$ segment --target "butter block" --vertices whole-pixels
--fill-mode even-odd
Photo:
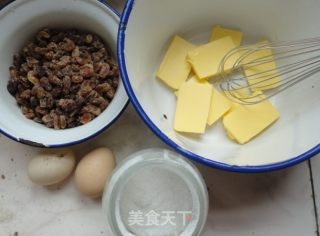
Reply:
[[[194,49],[189,51],[187,59],[190,64],[191,64],[194,71],[199,79],[206,79],[215,75],[219,73],[219,66],[221,61],[224,57],[231,49],[235,48],[235,45],[232,39],[228,36],[209,43],[204,45],[199,46]],[[231,69],[234,63],[234,60],[228,60],[225,65],[225,70]],[[235,58],[239,58],[236,55]]]
[[[264,59],[269,61],[264,63],[260,62],[255,65],[253,64],[250,66],[244,66],[243,68],[248,82],[251,87],[251,91],[262,91],[275,88],[280,85],[280,78],[277,71],[276,64],[274,60],[272,50],[270,49],[259,50],[255,51],[246,57],[244,63],[254,62],[255,61]],[[269,41],[263,41],[257,44],[267,44]]]
[[[244,144],[251,140],[277,120],[279,117],[279,113],[272,105],[269,101],[266,100],[254,105],[241,105],[237,106],[234,110],[226,114],[223,118],[223,123],[224,127],[228,134],[229,138],[236,140],[239,144]]]
[[[250,101],[252,102],[256,100],[252,97],[255,95],[258,95],[263,96],[262,92],[260,92],[258,91],[253,93],[246,88],[242,88],[237,91],[233,91],[235,97],[236,96],[237,98],[241,98],[250,97],[251,94],[251,96]],[[223,96],[231,102],[231,107],[226,114],[231,112],[235,110],[240,106],[242,106],[243,105],[237,102],[236,103],[236,98],[231,96],[232,95],[228,93],[224,93]],[[259,99],[259,97],[256,98]],[[245,102],[245,99],[244,100]]]
[[[240,104],[232,101],[231,103],[231,107],[228,112],[228,113],[234,111],[240,106],[243,106]]]
[[[196,47],[179,36],[175,36],[172,41],[164,57],[156,74],[157,78],[164,82],[166,84],[173,89],[177,90],[188,77],[191,70],[190,64],[186,61],[187,53]]]
[[[216,89],[213,86],[212,88],[212,94],[210,108],[209,112],[208,121],[207,120],[208,125],[211,125],[221,118],[225,113],[229,111],[232,105],[232,102],[222,94]]]
[[[218,25],[213,28],[209,41],[214,41],[220,39],[224,37],[229,36],[231,37],[236,47],[240,46],[243,36],[243,32],[232,29],[222,27]]]
[[[198,83],[192,80],[184,83],[180,88],[178,93],[175,118],[174,123],[174,129],[179,132],[195,133],[200,134],[205,132],[210,106],[211,97],[212,93],[212,85],[208,83]]]
[[[207,83],[209,82],[205,80],[201,80],[199,79],[194,75],[193,75],[189,78],[188,78],[186,82],[191,83]],[[180,90],[175,90],[177,91],[174,91],[175,96],[178,97],[179,91]]]

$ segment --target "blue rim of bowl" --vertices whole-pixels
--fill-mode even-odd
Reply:
[[[37,143],[19,138],[15,137],[8,133],[4,131],[0,128],[0,133],[11,139],[20,143],[32,146],[47,148],[57,148],[75,145],[86,141],[97,136],[107,129],[120,117],[127,107],[129,103],[129,99],[128,99],[123,107],[117,115],[105,126],[96,132],[84,138],[74,141],[61,144],[52,144],[46,145],[39,143]],[[104,0],[96,0],[99,2],[103,4],[110,10],[120,19],[121,15],[120,13]],[[10,4],[16,1],[17,0],[10,0],[4,4],[0,5],[0,11]]]
[[[117,50],[120,69],[121,76],[123,80],[124,84],[126,90],[130,100],[136,110],[140,116],[147,125],[158,137],[168,145],[181,154],[193,160],[211,167],[229,171],[247,173],[264,172],[278,170],[292,166],[306,160],[319,153],[320,153],[320,143],[311,149],[304,153],[300,155],[285,161],[275,163],[266,165],[254,166],[244,166],[230,165],[205,158],[187,150],[178,145],[171,140],[153,123],[145,112],[138,100],[134,92],[129,79],[126,66],[125,53],[126,28],[135,2],[134,0],[128,0],[125,7],[121,17],[119,26],[118,35],[118,45]]]

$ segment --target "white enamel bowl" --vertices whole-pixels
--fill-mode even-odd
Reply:
[[[121,73],[130,99],[138,112],[146,123],[156,135],[177,151],[190,158],[210,166],[232,171],[249,172],[257,172],[273,170],[287,167],[307,159],[320,152],[320,73],[273,98],[272,102],[280,112],[281,117],[277,122],[255,139],[246,145],[239,145],[229,140],[223,130],[221,123],[207,129],[206,133],[201,136],[183,136],[173,131],[173,124],[175,109],[175,96],[173,92],[155,78],[155,73],[173,35],[177,33],[194,43],[206,43],[213,25],[218,24],[240,29],[245,33],[245,42],[256,42],[266,37],[272,41],[300,39],[306,37],[320,36],[320,28],[315,22],[320,22],[320,1],[308,0],[271,0],[267,1],[259,0],[198,0],[129,0],[121,19],[121,25],[118,37],[118,57],[120,61]]]
[[[121,113],[125,107],[128,100],[122,81],[121,80],[115,96],[109,106],[102,114],[92,121],[85,125],[70,129],[62,130],[53,130],[46,127],[24,117],[16,104],[15,100],[7,91],[6,87],[9,77],[9,73],[8,69],[12,62],[12,55],[22,48],[26,41],[30,39],[38,30],[44,27],[52,27],[77,28],[90,31],[98,34],[108,43],[116,56],[116,49],[117,33],[119,22],[119,17],[118,13],[104,3],[94,0],[33,0],[31,1],[15,1],[4,7],[0,12],[0,30],[1,28],[0,40],[0,129],[3,134],[15,140],[28,144],[49,147],[59,147],[78,143],[98,134],[112,124]]]

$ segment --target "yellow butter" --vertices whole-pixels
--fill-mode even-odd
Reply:
[[[241,105],[237,106],[234,110],[226,114],[223,118],[223,124],[230,139],[235,139],[238,143],[242,144],[246,143],[256,136],[277,120],[279,117],[279,113],[272,105],[269,101],[266,100],[254,105]]]
[[[201,80],[199,79],[194,75],[192,75],[188,80],[187,78],[187,82],[194,83],[209,83],[205,80]],[[179,91],[180,90],[175,90],[177,91],[174,91],[175,96],[178,97]]]
[[[243,32],[219,26],[215,26],[212,31],[209,42],[210,41],[214,41],[220,39],[224,37],[229,36],[231,37],[236,47],[240,46],[243,36]]]
[[[187,79],[189,74],[191,70],[191,66],[186,60],[187,53],[196,47],[179,36],[175,36],[172,41],[164,57],[156,74],[157,78],[164,82],[166,84],[173,89],[179,89],[182,83]]]
[[[216,89],[213,86],[212,88],[212,92],[211,103],[209,112],[208,121],[207,120],[208,125],[211,125],[221,118],[231,107],[232,105],[231,101],[223,95]]]
[[[253,62],[259,60],[269,60],[265,63],[260,63],[256,65],[252,64],[251,66],[243,66],[244,72],[247,77],[248,82],[251,86],[252,91],[261,91],[270,89],[278,87],[280,84],[280,79],[276,68],[276,64],[273,58],[273,54],[271,49],[265,49],[261,50],[257,50],[252,53],[245,58],[244,63]],[[257,44],[268,44],[268,41],[263,41]]]
[[[229,113],[234,111],[240,106],[242,105],[240,104],[235,102],[231,102],[231,107],[228,112]]]
[[[235,48],[235,45],[231,37],[225,37],[204,45],[196,47],[194,50],[189,51],[187,59],[190,64],[191,64],[194,71],[199,79],[205,79],[213,76],[219,73],[219,66],[221,61],[224,57],[231,49]],[[234,60],[228,60],[225,64],[225,70],[229,70],[234,65]],[[234,56],[237,58],[239,56]]]
[[[212,93],[212,86],[208,83],[199,83],[191,80],[186,82],[182,84],[179,90],[177,100],[176,111],[174,123],[174,129],[179,132],[198,133],[204,133],[206,127],[210,106],[211,97]]]
[[[233,96],[229,93],[225,93],[222,95],[231,102],[231,106],[227,113],[224,114],[226,114],[231,112],[235,110],[240,106],[242,106],[242,104],[236,102],[236,98],[240,98],[250,97],[251,92],[247,88],[243,88],[233,92],[235,97],[231,97]],[[251,95],[251,96],[253,95],[259,94],[259,95],[263,96],[262,92],[258,92],[258,91]],[[251,97],[251,100],[249,101],[253,102],[255,100]],[[248,93],[250,92],[250,94]]]
[[[232,103],[230,100],[223,95],[208,82],[205,80],[198,80],[195,75],[188,80],[188,83],[209,84],[212,88],[212,93],[211,97],[210,106],[207,123],[209,125],[211,125],[221,118],[231,107]],[[178,98],[179,91],[179,90],[175,92],[175,94]]]
[[[234,140],[236,139],[232,136],[232,134],[227,131],[226,130],[227,136],[230,138],[228,139]]]

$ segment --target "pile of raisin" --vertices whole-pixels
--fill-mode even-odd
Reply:
[[[10,78],[7,85],[9,93],[14,96],[22,112],[27,118],[51,128],[58,129],[70,128],[85,124],[97,117],[101,112],[107,108],[114,96],[119,82],[119,74],[118,67],[109,49],[99,36],[94,34],[73,29],[67,30],[49,29],[45,28],[38,32],[32,42],[28,43],[21,51],[14,55],[13,60],[13,65],[9,68],[10,72]]]

